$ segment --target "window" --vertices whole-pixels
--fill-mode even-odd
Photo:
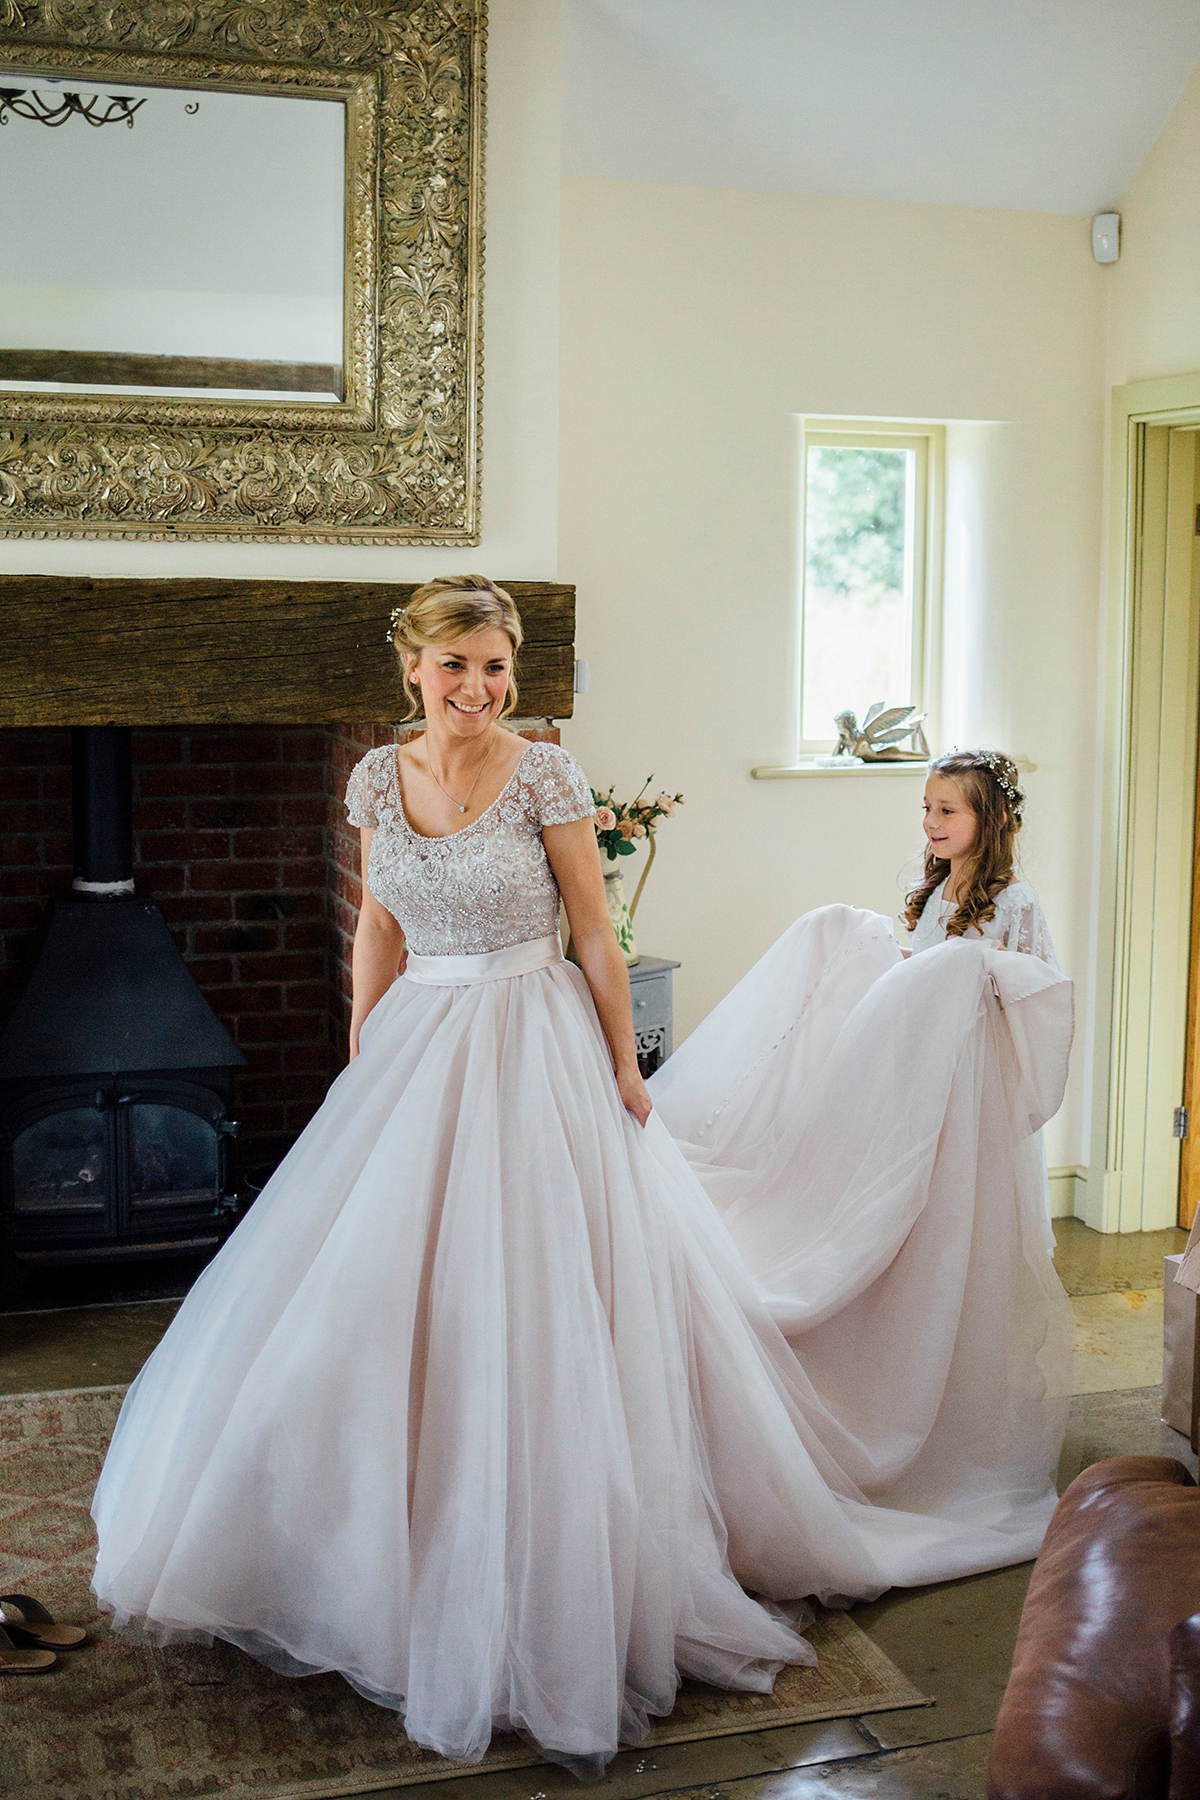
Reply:
[[[942,429],[860,424],[842,426],[806,420],[803,435],[799,705],[801,750],[810,752],[831,750],[837,738],[836,714],[850,710],[861,724],[871,704],[912,705],[925,712],[933,692],[936,607],[932,581],[939,558],[931,555]]]

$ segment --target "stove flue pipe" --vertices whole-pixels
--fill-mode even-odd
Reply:
[[[72,727],[72,797],[74,865],[73,890],[77,896],[111,899],[134,894],[133,866],[131,729],[127,726]]]

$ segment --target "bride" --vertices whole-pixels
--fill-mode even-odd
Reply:
[[[406,691],[428,721],[423,738],[371,751],[354,770],[346,800],[363,839],[364,899],[355,945],[352,1061],[253,1209],[198,1281],[125,1401],[96,1495],[97,1595],[117,1621],[156,1637],[219,1636],[288,1675],[337,1669],[365,1697],[399,1711],[412,1738],[449,1757],[478,1760],[495,1730],[516,1729],[579,1772],[594,1771],[671,1709],[680,1675],[767,1692],[783,1663],[816,1660],[783,1603],[814,1595],[835,1605],[1032,1556],[1051,1513],[1064,1383],[1065,1304],[1051,1267],[1035,1130],[1062,1097],[1071,992],[1052,963],[961,935],[905,961],[884,919],[838,906],[802,918],[653,1080],[654,1106],[637,1068],[626,971],[606,914],[587,780],[566,752],[505,731],[521,624],[505,592],[470,576],[419,588],[394,629]],[[563,961],[557,929],[562,896],[582,970]]]

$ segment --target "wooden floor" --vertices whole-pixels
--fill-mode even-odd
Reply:
[[[1029,1565],[923,1589],[896,1591],[854,1610],[854,1618],[922,1690],[936,1696],[937,1706],[620,1755],[589,1792],[602,1800],[637,1800],[689,1796],[698,1800],[984,1800],[990,1734],[1006,1681]],[[1197,1472],[1185,1439],[1159,1424],[1157,1390],[1163,1255],[1182,1246],[1183,1233],[1168,1232],[1102,1237],[1074,1220],[1057,1224],[1059,1271],[1072,1301],[1085,1391],[1076,1397],[1060,1472],[1063,1485],[1089,1463],[1120,1452],[1176,1455]],[[106,1384],[131,1380],[169,1323],[178,1298],[116,1299],[105,1304],[47,1307],[0,1316],[0,1394]],[[574,1778],[548,1765],[376,1793],[376,1800],[563,1800],[582,1791]]]

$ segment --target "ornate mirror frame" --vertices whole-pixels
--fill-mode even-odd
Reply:
[[[485,0],[129,0],[0,0],[0,66],[38,76],[84,73],[100,82],[310,95],[346,103],[344,400],[325,403],[0,391],[0,536],[107,536],[468,545],[479,541]]]

